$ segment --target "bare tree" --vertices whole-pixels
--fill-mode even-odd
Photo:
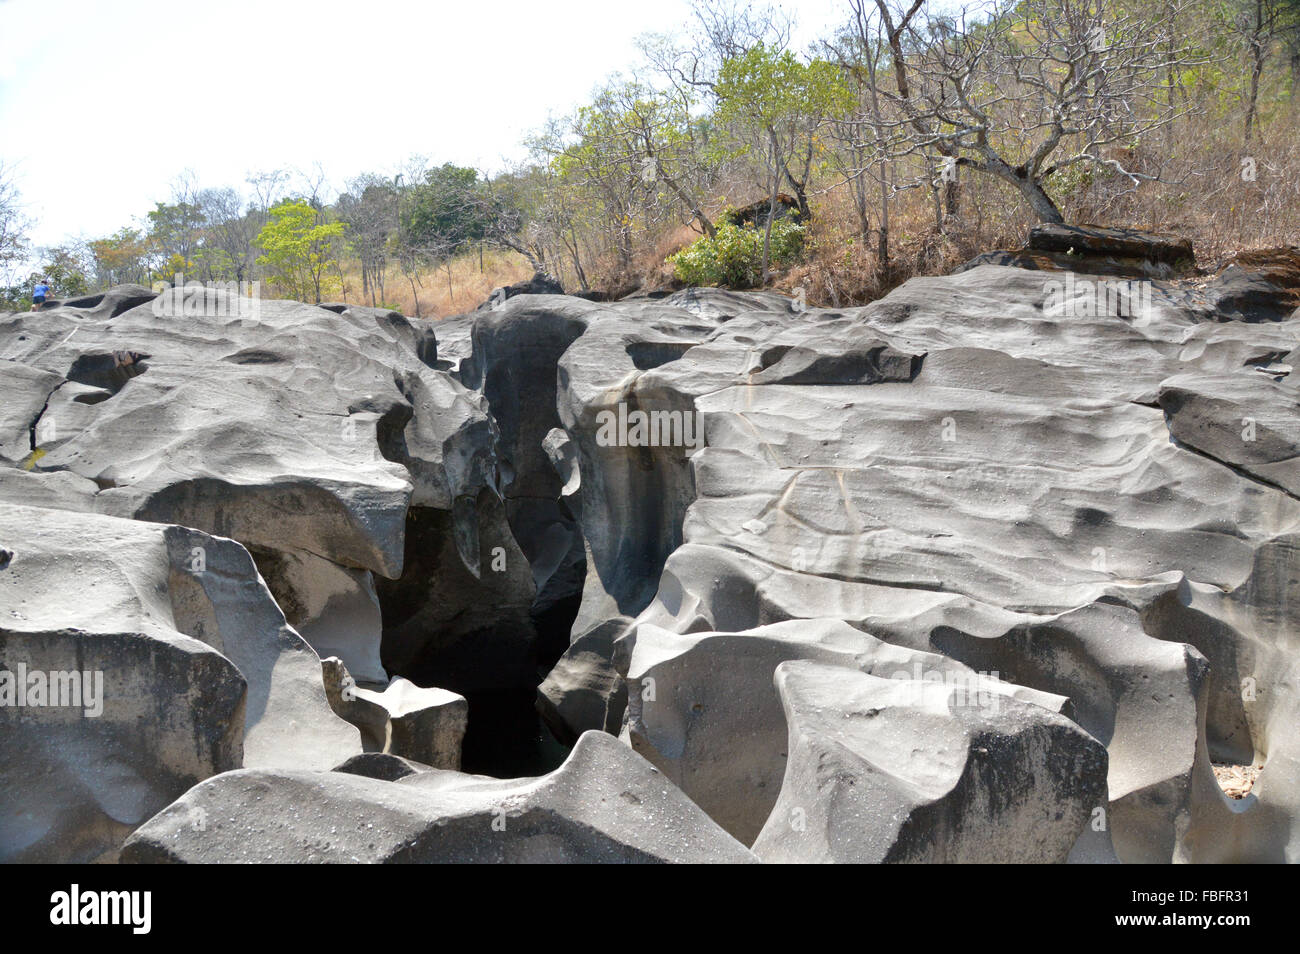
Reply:
[[[674,38],[663,35],[653,35],[642,39],[641,50],[648,62],[679,91],[712,91],[723,64],[728,60],[741,56],[760,45],[779,53],[788,47],[794,27],[794,19],[781,8],[768,5],[759,6],[742,0],[693,0],[691,7],[691,29],[684,45]]]
[[[256,257],[254,242],[262,224],[254,210],[245,210],[242,198],[235,189],[227,187],[218,189],[202,189],[195,196],[195,201],[201,212],[204,224],[204,245],[213,253],[206,256],[211,272],[209,278],[230,276],[239,282],[250,278]]]
[[[520,254],[551,261],[556,272],[561,270],[560,263],[566,260],[581,290],[591,290],[588,266],[604,249],[592,243],[600,234],[588,228],[591,210],[585,184],[559,172],[554,163],[543,162],[525,171],[520,169],[516,174],[519,178],[513,190],[516,201],[521,200],[529,205],[526,215],[520,215],[510,202],[494,200],[487,229],[487,241],[500,247],[510,247],[506,240],[512,240],[524,246],[531,245],[545,252],[512,250]],[[505,179],[500,178],[486,186],[489,195],[500,192]],[[527,232],[527,241],[519,243],[521,229]],[[567,287],[563,275],[555,274],[555,278]]]
[[[348,190],[340,196],[336,208],[340,217],[348,226],[348,241],[361,266],[362,294],[368,297],[372,306],[383,302],[391,240],[398,228],[398,186],[396,181],[378,175],[368,174],[352,180],[348,185]]]
[[[869,205],[878,200],[876,257],[880,271],[888,270],[890,258],[890,203],[897,190],[895,183],[899,180],[898,159],[910,152],[909,128],[898,120],[900,113],[881,92],[900,29],[905,28],[920,5],[913,6],[896,18],[872,5],[872,0],[850,0],[851,21],[838,38],[825,45],[849,77],[855,93],[858,107],[848,116],[834,118],[829,126],[832,135],[842,146],[831,155],[841,178],[849,186],[859,221],[859,235],[865,243],[871,238]],[[890,98],[896,102],[901,94],[896,86]],[[906,90],[906,76],[901,77]]]
[[[248,174],[245,181],[252,187],[255,207],[264,218],[270,208],[283,198],[285,185],[289,179],[289,173],[281,169],[273,169]]]
[[[0,278],[15,263],[22,260],[27,250],[27,231],[29,224],[21,203],[21,197],[16,185],[12,168],[0,163],[0,271]]]
[[[610,100],[611,127],[626,139],[633,160],[638,162],[643,182],[663,184],[676,202],[705,236],[714,237],[715,229],[704,209],[708,169],[702,157],[703,148],[692,112],[699,101],[686,90],[671,87],[662,92],[636,82],[610,85],[602,94]]]
[[[952,17],[916,16],[893,44],[895,62],[901,55],[907,62],[908,90],[891,93],[911,129],[913,149],[939,152],[947,169],[964,168],[1000,179],[1016,189],[1041,221],[1063,223],[1062,211],[1046,189],[1050,176],[1083,163],[1110,169],[1129,180],[1134,191],[1141,181],[1159,179],[1129,161],[1131,150],[1145,134],[1169,124],[1180,115],[1160,96],[1169,70],[1193,64],[1192,53],[1168,43],[1167,7],[1122,8],[1112,0],[1021,0],[966,8]]]
[[[332,190],[329,184],[327,176],[320,161],[316,161],[309,170],[297,169],[294,175],[301,184],[300,188],[296,190],[312,207],[320,212],[325,208]]]
[[[1256,133],[1258,104],[1261,81],[1268,60],[1277,52],[1280,42],[1294,34],[1300,26],[1300,6],[1286,0],[1235,0],[1218,8],[1220,25],[1246,53],[1249,73],[1244,122],[1244,138],[1248,143]]]
[[[898,7],[891,7],[889,0],[874,0],[880,23],[879,31],[888,47],[890,64],[894,73],[896,102],[904,106],[913,131],[924,140],[931,140],[931,146],[924,150],[927,154],[932,150],[942,156],[944,172],[942,178],[943,201],[936,216],[941,229],[944,215],[951,217],[959,214],[959,192],[958,169],[954,161],[957,152],[953,144],[943,139],[932,140],[930,128],[917,105],[919,80],[913,77],[907,49],[925,0],[904,0]],[[850,0],[856,29],[864,42],[871,19],[867,14],[865,0]],[[873,83],[873,115],[879,116],[879,86]]]

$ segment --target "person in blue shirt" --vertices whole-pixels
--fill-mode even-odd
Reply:
[[[34,287],[32,301],[33,302],[31,311],[36,311],[43,305],[50,291],[50,287],[46,279],[42,278],[38,282]]]

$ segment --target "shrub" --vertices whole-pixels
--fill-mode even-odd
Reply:
[[[764,229],[724,224],[717,228],[715,238],[702,237],[686,248],[668,259],[677,277],[687,284],[748,288],[760,284]],[[772,225],[770,245],[770,261],[773,266],[790,264],[799,258],[805,232],[801,225],[787,220],[775,220]]]

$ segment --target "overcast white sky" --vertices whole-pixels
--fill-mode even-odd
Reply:
[[[169,197],[171,182],[190,169],[202,186],[240,186],[249,171],[322,165],[334,187],[362,171],[395,172],[412,154],[491,170],[519,154],[524,135],[579,104],[605,76],[633,65],[637,35],[676,30],[688,19],[688,0],[431,0],[291,3],[284,0],[170,0],[0,0],[0,161],[15,168],[37,245],[110,234]],[[845,0],[782,0],[798,20],[798,47],[845,17]]]

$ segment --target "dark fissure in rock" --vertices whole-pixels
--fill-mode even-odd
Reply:
[[[539,776],[550,772],[563,762],[570,748],[557,741],[541,720],[535,708],[536,688],[523,689],[469,692],[464,694],[469,702],[469,717],[462,748],[462,772],[503,778]]]
[[[462,759],[463,771],[500,777],[540,774],[559,764],[567,750],[552,738],[535,711],[536,688],[566,647],[581,591],[536,599],[533,570],[511,534],[500,499],[485,490],[470,510],[476,516],[480,571],[477,579],[466,567],[456,546],[455,517],[446,510],[413,506],[407,516],[404,572],[398,580],[375,580],[384,621],[382,660],[390,675],[400,675],[422,686],[434,686],[460,693],[469,700],[469,718]],[[586,566],[576,568],[579,581]]]

